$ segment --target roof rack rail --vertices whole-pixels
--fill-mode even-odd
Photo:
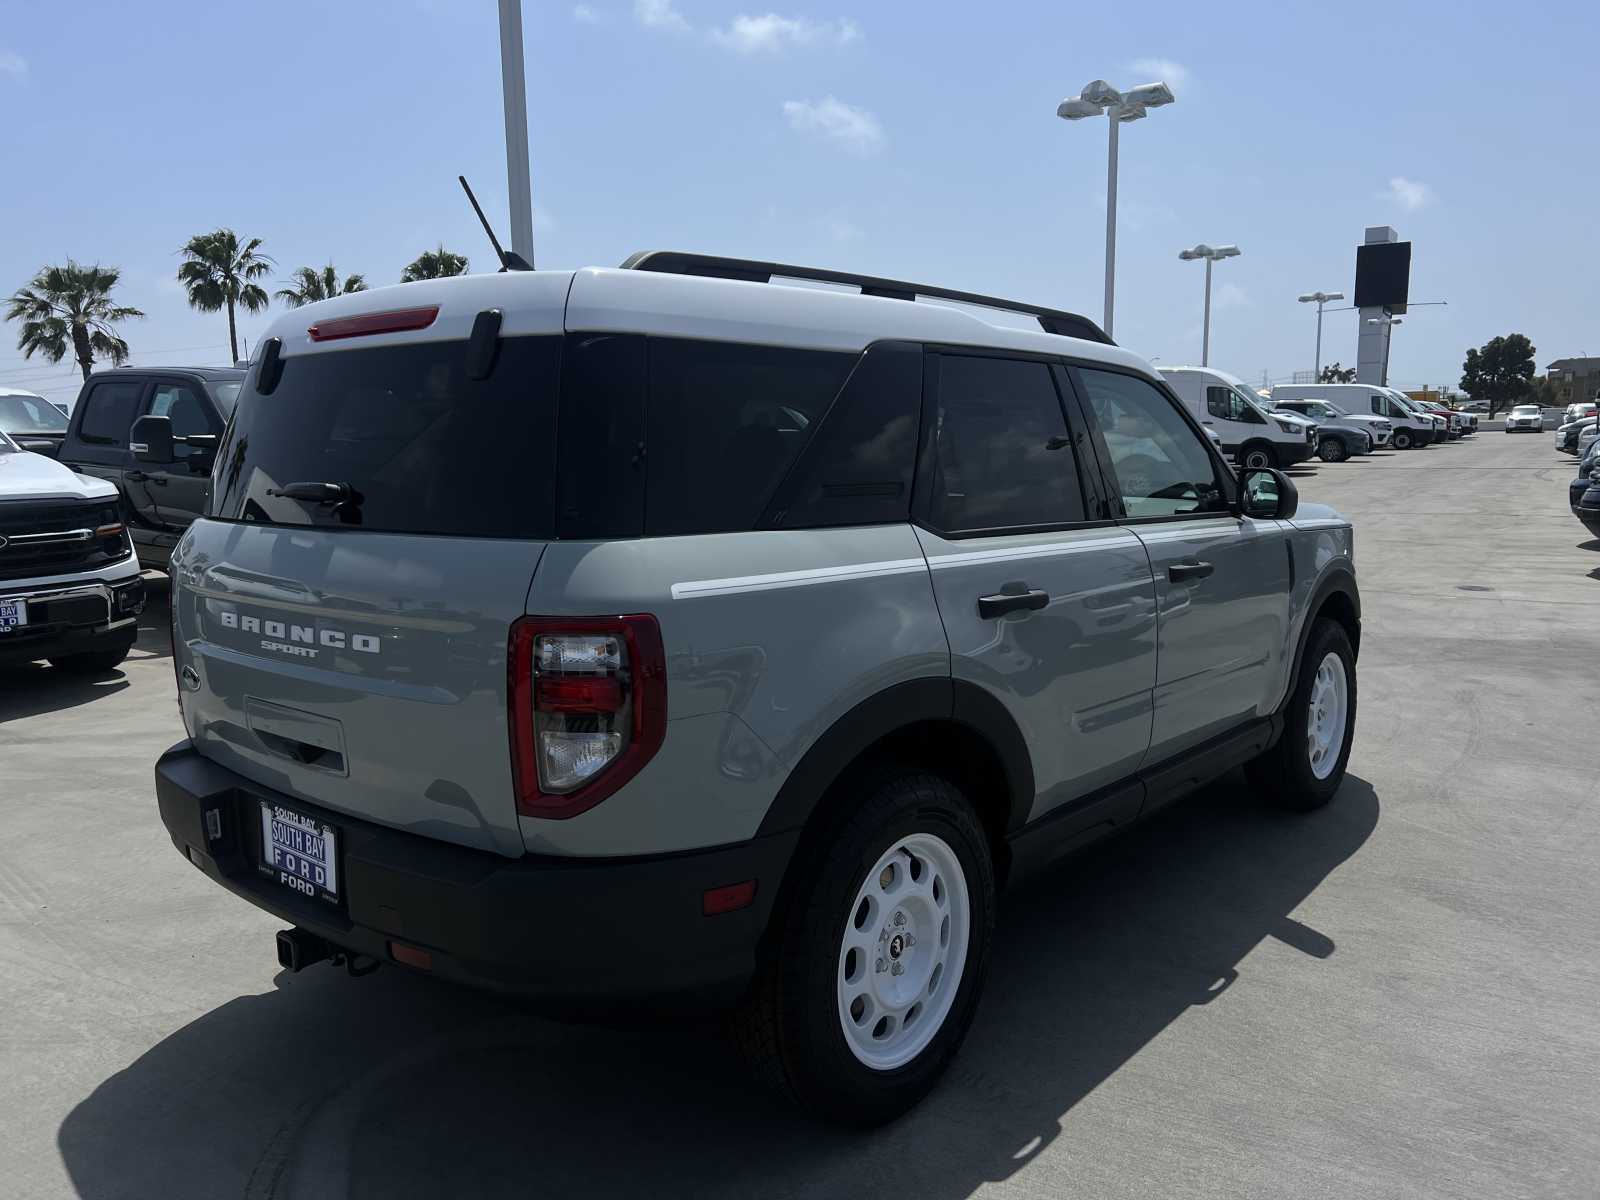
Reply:
[[[862,294],[914,302],[919,297],[936,298],[1035,317],[1044,332],[1114,345],[1112,340],[1096,323],[1081,315],[1003,298],[899,280],[790,264],[672,251],[643,251],[632,254],[621,264],[621,268],[765,283],[777,277],[859,286]]]

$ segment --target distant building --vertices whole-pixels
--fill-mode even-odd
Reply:
[[[1552,387],[1552,402],[1558,406],[1564,406],[1575,402],[1596,400],[1600,393],[1600,357],[1559,358],[1546,367],[1546,377]]]

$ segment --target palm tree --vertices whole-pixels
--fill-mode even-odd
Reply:
[[[275,297],[294,308],[340,295],[368,290],[362,274],[351,274],[340,284],[336,270],[331,262],[319,272],[313,268],[303,266],[292,273],[293,285],[282,288],[274,293]]]
[[[129,345],[112,327],[115,322],[145,317],[137,308],[112,304],[110,294],[120,277],[119,268],[83,267],[69,259],[64,266],[44,266],[30,283],[9,297],[5,319],[23,322],[17,345],[27,359],[37,352],[54,364],[65,358],[70,347],[86,381],[99,354],[117,365],[129,358]]]
[[[441,244],[435,251],[426,251],[405,267],[400,282],[406,282],[463,275],[468,272],[469,263],[466,257],[447,250]]]
[[[269,302],[267,292],[255,282],[267,273],[273,264],[271,259],[259,251],[261,239],[255,237],[241,247],[239,238],[232,229],[220,228],[212,232],[192,237],[180,252],[186,256],[177,273],[177,278],[186,288],[190,304],[201,311],[214,312],[227,307],[232,361],[239,360],[235,311],[236,306],[254,314],[264,310]]]

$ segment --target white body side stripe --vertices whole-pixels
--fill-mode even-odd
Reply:
[[[671,594],[675,600],[777,589],[910,573],[926,570],[926,561],[919,559],[888,560],[749,576],[681,582],[672,585]]]

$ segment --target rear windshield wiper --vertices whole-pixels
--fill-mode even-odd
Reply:
[[[306,502],[335,505],[347,503],[361,504],[362,496],[348,483],[324,482],[293,482],[282,488],[269,488],[266,493],[270,497],[281,497]]]

